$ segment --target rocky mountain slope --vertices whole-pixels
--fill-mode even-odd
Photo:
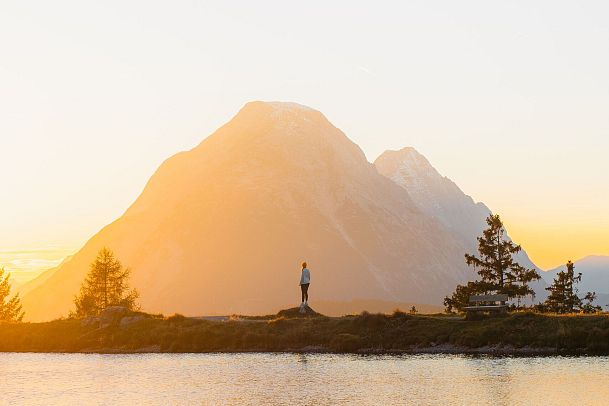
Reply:
[[[480,202],[476,202],[462,191],[453,181],[439,173],[424,156],[411,147],[407,147],[397,151],[386,151],[378,157],[374,163],[379,172],[406,190],[409,196],[418,209],[430,217],[438,221],[448,229],[467,249],[471,253],[477,253],[477,238],[487,226],[485,219],[491,214],[491,210],[484,204]],[[537,294],[536,300],[543,300],[547,294],[545,288],[547,284],[544,279],[532,285]],[[517,255],[517,261],[525,267],[538,269],[528,256],[525,250]]]
[[[435,218],[469,244],[476,243],[475,239],[486,226],[485,219],[491,212],[489,208],[482,203],[477,203],[469,196],[462,192],[456,184],[448,178],[441,175],[429,162],[426,158],[410,146],[397,151],[385,151],[374,163],[379,172],[407,190],[409,195],[417,207],[429,216]]]

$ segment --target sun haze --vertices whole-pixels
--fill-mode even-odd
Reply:
[[[609,254],[609,189],[607,185],[609,141],[609,31],[606,21],[609,3],[600,1],[574,2],[555,1],[523,2],[397,2],[393,3],[307,2],[306,9],[282,1],[207,3],[192,0],[171,4],[159,1],[111,2],[41,2],[36,3],[11,2],[0,5],[0,107],[0,167],[2,194],[0,201],[0,263],[24,280],[40,272],[42,263],[52,266],[80,248],[94,234],[121,215],[132,204],[160,163],[176,152],[192,149],[250,100],[289,100],[317,108],[361,147],[371,162],[385,150],[412,146],[425,155],[441,174],[449,177],[467,193],[502,216],[512,236],[540,267],[547,268],[590,254]]]

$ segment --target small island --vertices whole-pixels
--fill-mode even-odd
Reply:
[[[578,296],[575,286],[581,279],[581,274],[576,275],[572,261],[567,262],[567,270],[558,273],[545,302],[530,306],[520,304],[520,299],[535,293],[527,283],[540,277],[536,270],[524,268],[514,261],[512,256],[521,250],[504,236],[504,229],[499,216],[488,216],[487,221],[489,228],[479,240],[479,256],[466,255],[467,262],[476,266],[479,279],[457,287],[454,293],[445,299],[446,313],[418,314],[414,305],[408,313],[396,309],[392,314],[363,312],[359,314],[330,317],[317,312],[307,305],[305,295],[301,306],[280,311],[275,315],[258,316],[246,315],[192,317],[176,314],[168,317],[142,312],[137,302],[139,293],[128,284],[130,270],[124,267],[109,249],[100,250],[74,301],[75,308],[67,317],[48,322],[24,323],[18,295],[8,300],[10,289],[8,277],[0,273],[0,313],[6,316],[0,320],[0,352],[156,353],[263,352],[300,352],[374,354],[429,353],[512,355],[546,355],[569,354],[609,355],[609,318],[600,306],[593,304],[595,292],[588,292],[583,300]],[[482,302],[481,306],[467,306],[475,299]],[[488,305],[494,300],[502,301],[499,305]],[[500,295],[487,296],[490,291]]]
[[[533,355],[582,354],[609,355],[609,317],[602,315],[555,315],[520,312],[468,321],[463,316],[411,314],[398,311],[388,315],[364,313],[339,317],[329,317],[310,311],[303,316],[296,308],[282,311],[275,315],[193,318],[177,314],[169,317],[129,311],[125,308],[116,306],[107,309],[98,317],[70,318],[41,323],[0,323],[0,352],[152,353],[156,352],[179,353],[238,352],[300,352],[382,354],[413,353],[451,353],[507,355]]]

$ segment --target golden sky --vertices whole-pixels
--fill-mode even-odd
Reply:
[[[11,40],[0,41],[0,184],[3,192],[0,201],[0,252],[45,252],[59,246],[58,252],[74,251],[102,227],[119,216],[132,203],[158,165],[175,152],[193,147],[251,100],[281,100],[298,102],[318,109],[362,147],[371,161],[384,150],[413,146],[471,196],[502,215],[512,237],[522,244],[539,267],[552,267],[589,254],[609,254],[609,113],[609,52],[608,3],[603,1],[445,2],[309,2],[296,4],[279,1],[255,2],[41,2],[35,7],[18,1],[0,4],[0,37]],[[11,256],[0,253],[0,264],[17,269]]]

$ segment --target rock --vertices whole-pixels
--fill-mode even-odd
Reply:
[[[111,322],[119,319],[128,314],[128,309],[122,306],[111,306],[104,309],[99,316],[102,322]]]
[[[127,317],[123,317],[120,321],[120,327],[125,327],[136,323],[142,320],[146,317],[140,316],[125,316]]]
[[[80,323],[82,327],[93,326],[101,328],[105,328],[114,325],[120,324],[120,326],[126,326],[142,320],[144,317],[140,315],[134,316],[128,316],[131,312],[126,307],[120,306],[110,306],[102,311],[99,316],[88,316],[83,318]]]
[[[120,306],[111,306],[104,309],[101,313],[99,317],[100,321],[100,327],[104,328],[114,324],[118,324],[123,317],[127,315],[129,311],[126,307]]]
[[[107,319],[109,318],[114,319],[125,315],[130,312],[129,311],[126,307],[122,306],[109,306],[102,311],[100,315],[101,319]]]
[[[323,315],[316,312],[308,305],[303,307],[296,307],[288,309],[282,310],[276,314],[278,317],[291,318],[298,318],[319,317],[323,317]]]
[[[100,321],[100,319],[99,317],[91,316],[87,316],[81,320],[80,325],[84,327],[92,326],[96,326],[99,325]]]

